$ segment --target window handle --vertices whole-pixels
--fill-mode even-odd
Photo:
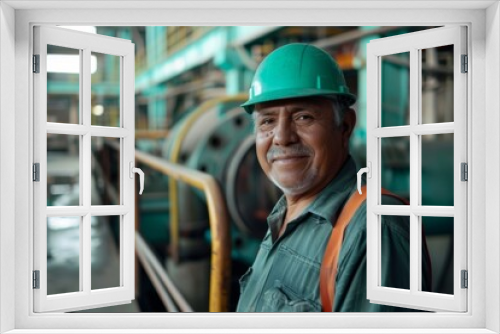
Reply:
[[[363,173],[367,173],[367,177],[370,178],[371,178],[371,162],[367,162],[368,167],[362,168],[357,172],[357,187],[359,194],[362,194],[361,187],[361,177]]]
[[[140,180],[140,189],[139,193],[141,196],[144,188],[144,172],[139,168],[134,167],[134,163],[132,160],[129,164],[130,175],[129,173],[129,175],[132,180],[134,177],[134,173],[135,173],[139,174]]]

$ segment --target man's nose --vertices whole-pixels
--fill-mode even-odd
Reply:
[[[289,117],[279,117],[278,122],[275,128],[273,139],[273,144],[278,145],[288,145],[296,142],[298,138],[295,127],[292,121]]]

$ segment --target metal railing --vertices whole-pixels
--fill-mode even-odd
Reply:
[[[163,304],[168,312],[192,312],[194,311],[176,287],[154,254],[138,232],[136,232],[136,254],[150,280],[158,294]]]
[[[231,265],[230,258],[230,247],[231,249],[229,222],[227,208],[219,186],[214,177],[208,174],[193,170],[177,164],[171,163],[161,158],[142,152],[136,151],[135,155],[136,160],[170,177],[184,182],[203,191],[206,197],[207,204],[208,208],[211,237],[211,265],[209,299],[209,312],[221,312],[228,311],[228,307]]]
[[[202,115],[219,104],[237,102],[243,102],[248,98],[248,94],[239,94],[231,96],[226,96],[209,100],[203,103],[189,114],[185,121],[177,132],[171,151],[167,159],[173,163],[178,163],[181,155],[181,146],[191,127]],[[173,178],[169,178],[169,193],[170,215],[170,231],[172,256],[175,261],[178,261],[179,257],[179,207],[177,183]],[[220,196],[221,203],[224,203],[222,196]],[[199,173],[211,177],[209,174]],[[215,178],[211,182],[215,183]],[[196,185],[192,184],[193,186],[197,187]]]
[[[152,140],[161,139],[165,139],[169,136],[169,131],[165,130],[136,130],[135,133],[135,138],[138,139],[154,139]]]

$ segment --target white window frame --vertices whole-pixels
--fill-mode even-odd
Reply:
[[[467,73],[462,73],[461,56],[467,54],[466,28],[458,25],[438,28],[374,40],[367,45],[367,62],[368,82],[374,83],[368,87],[367,126],[367,163],[370,169],[367,183],[367,298],[374,303],[415,308],[430,311],[452,311],[463,312],[467,310],[467,290],[461,287],[461,270],[467,270],[467,248],[460,245],[467,245],[466,231],[467,205],[467,182],[461,180],[461,163],[467,163],[466,113],[467,109]],[[454,95],[453,112],[453,121],[445,123],[422,123],[421,114],[422,83],[421,78],[422,69],[421,50],[453,44]],[[438,217],[453,217],[453,294],[441,294],[421,291],[422,275],[422,216]],[[422,188],[428,185],[422,184],[422,135],[453,133],[453,169],[449,172],[453,173],[454,193],[454,206],[422,206]],[[382,268],[381,247],[381,215],[395,215],[408,216],[410,225],[409,284],[408,290],[380,286]],[[405,52],[409,53],[409,92],[410,96],[408,125],[382,127],[381,91],[382,79],[382,56],[399,54]],[[400,137],[409,139],[410,192],[409,205],[399,206],[381,204],[381,148],[382,138]]]
[[[190,328],[197,333],[210,328],[212,333],[235,332],[234,328],[254,328],[256,332],[314,332],[338,332],[350,328],[352,333],[392,332],[403,333],[416,332],[411,327],[423,333],[449,332],[492,333],[500,331],[500,288],[498,284],[500,277],[500,230],[497,223],[500,219],[500,176],[498,170],[500,163],[499,109],[500,69],[498,62],[500,51],[500,12],[497,1],[429,2],[370,2],[368,10],[366,1],[344,1],[326,2],[316,1],[256,2],[238,1],[219,3],[214,1],[190,3],[174,1],[162,4],[145,1],[142,6],[163,7],[146,10],[128,9],[105,10],[101,7],[118,7],[126,4],[136,9],[138,5],[131,2],[114,3],[104,1],[80,3],[39,1],[35,2],[6,1],[0,4],[0,40],[2,47],[0,55],[1,83],[0,161],[1,199],[0,302],[0,331],[16,333],[42,333],[44,328],[53,332],[76,333],[78,328],[86,328],[93,333],[114,332],[144,333],[146,328],[154,329],[171,328],[162,332],[182,332],[173,328]],[[468,295],[469,309],[468,313],[405,314],[181,314],[34,314],[31,285],[32,251],[32,204],[29,198],[32,191],[31,175],[32,137],[33,129],[32,106],[26,97],[32,96],[30,71],[32,38],[31,31],[34,24],[115,25],[288,25],[424,25],[459,24],[468,26],[470,63],[468,132],[472,135],[468,144],[470,157],[469,176],[469,221],[468,266],[470,270]],[[61,10],[42,10],[47,6],[74,6]],[[8,199],[12,194],[15,188],[15,200]],[[15,170],[15,181],[9,180]],[[292,329],[280,331],[284,327]]]
[[[134,65],[134,46],[130,41],[116,38],[49,26],[35,26],[34,31],[34,54],[39,55],[39,73],[33,74],[34,92],[33,100],[34,116],[34,162],[40,165],[39,181],[33,184],[34,202],[34,269],[39,271],[39,288],[34,290],[34,312],[72,311],[117,304],[129,303],[135,298],[134,283],[134,247],[135,229],[134,180],[128,176],[135,160]],[[79,124],[57,123],[47,122],[47,45],[56,45],[79,51],[80,65],[79,116]],[[80,217],[79,239],[80,243],[79,262],[79,291],[68,293],[48,295],[47,264],[47,217],[70,217],[75,216]],[[79,135],[79,176],[80,202],[78,206],[47,206],[47,134]],[[119,57],[120,75],[119,126],[96,126],[91,124],[91,56],[92,52]],[[119,246],[119,286],[103,289],[91,290],[91,216],[119,216]],[[92,137],[111,137],[120,139],[119,159],[120,193],[118,205],[91,205],[91,141]]]

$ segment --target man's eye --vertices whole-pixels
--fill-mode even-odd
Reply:
[[[260,123],[260,125],[269,125],[273,123],[273,119],[271,118],[264,118],[266,119],[262,119]]]
[[[306,114],[300,114],[302,115],[297,115],[296,120],[309,120],[313,119],[312,115]]]

